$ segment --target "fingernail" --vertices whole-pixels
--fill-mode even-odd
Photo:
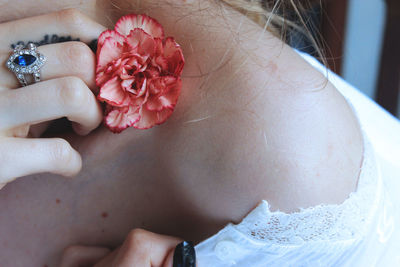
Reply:
[[[192,242],[188,241],[183,241],[177,245],[174,252],[173,261],[173,267],[195,267],[196,259],[195,250]]]

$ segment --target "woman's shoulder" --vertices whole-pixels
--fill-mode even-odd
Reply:
[[[302,140],[309,138],[308,142],[309,148],[299,150],[300,155],[305,158],[309,157],[315,162],[314,153],[322,153],[319,141],[314,132],[322,131],[321,136],[325,133],[322,129],[326,129],[333,134],[326,139],[332,146],[333,161],[325,156],[318,163],[325,166],[328,172],[335,174],[330,177],[328,173],[317,178],[331,180],[331,188],[315,187],[310,192],[303,187],[312,187],[312,179],[318,179],[310,173],[308,177],[304,171],[296,171],[293,179],[295,182],[297,176],[302,178],[298,184],[299,195],[308,193],[320,196],[319,190],[327,190],[321,193],[331,194],[336,188],[341,187],[343,194],[342,198],[332,201],[310,197],[310,204],[303,206],[297,206],[303,200],[297,201],[293,197],[294,209],[303,208],[295,212],[282,212],[280,206],[271,207],[271,202],[267,197],[237,225],[230,224],[215,235],[201,243],[197,247],[200,262],[209,264],[218,262],[219,266],[224,266],[234,262],[239,265],[263,266],[267,265],[271,266],[304,264],[310,266],[317,264],[330,265],[334,262],[340,264],[364,262],[365,258],[358,257],[354,253],[365,238],[370,235],[370,231],[381,200],[382,186],[375,158],[375,152],[362,125],[360,125],[357,111],[353,106],[332,84],[327,84],[334,93],[326,99],[322,96],[316,107],[299,122],[299,126],[291,138],[284,138],[289,142],[293,141],[292,145],[299,143],[303,146]],[[355,175],[347,175],[343,172],[344,164],[340,157],[353,162],[348,165],[354,167]],[[351,139],[357,143],[355,156],[351,156],[346,148],[351,145]],[[341,184],[343,178],[351,181],[354,185],[347,188]],[[294,181],[282,179],[287,187]],[[291,149],[292,158],[297,156]],[[290,128],[281,134],[291,132]],[[289,119],[290,126],[295,122]],[[279,193],[286,192],[284,187]],[[316,108],[320,112],[312,113]],[[314,122],[314,129],[310,129],[312,124]],[[286,144],[282,141],[280,148]],[[305,107],[303,112],[308,112]],[[286,201],[290,202],[289,197]]]
[[[188,171],[182,171],[182,180],[196,184],[197,191],[192,195],[193,199],[202,209],[204,216],[219,221],[238,221],[261,200],[267,200],[272,210],[291,212],[320,204],[341,204],[356,188],[363,156],[363,143],[361,130],[356,116],[346,100],[324,76],[292,50],[284,46],[279,56],[266,59],[269,69],[259,65],[245,64],[246,71],[242,71],[240,76],[232,76],[231,80],[226,81],[229,90],[216,90],[212,97],[206,103],[215,114],[185,128],[186,134],[182,131],[172,137],[182,140],[181,136],[185,136],[186,149],[198,143],[195,156],[201,160],[205,160],[209,169],[201,169],[201,174],[197,175],[193,167]],[[208,140],[211,145],[205,147],[199,136]],[[178,169],[183,167],[180,160],[175,163]],[[207,185],[213,184],[212,191]],[[219,194],[210,194],[211,191]]]
[[[340,204],[347,198],[351,192],[355,191],[363,158],[363,142],[362,131],[357,116],[350,104],[332,83],[322,74],[294,52],[283,49],[280,65],[291,66],[271,77],[270,85],[263,97],[266,104],[261,108],[263,112],[266,146],[268,154],[266,163],[269,167],[264,180],[265,184],[257,188],[265,189],[265,198],[270,204],[272,208],[290,212],[320,204]]]

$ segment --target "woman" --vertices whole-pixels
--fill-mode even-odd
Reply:
[[[377,208],[382,192],[378,173],[365,174],[365,158],[372,159],[365,132],[360,127],[356,114],[335,86],[298,54],[279,39],[237,11],[217,1],[99,1],[39,2],[26,0],[22,7],[7,1],[0,11],[3,22],[0,27],[2,61],[6,61],[11,52],[10,45],[30,41],[41,42],[45,35],[76,39],[80,41],[44,45],[37,49],[48,58],[42,69],[41,82],[22,88],[11,72],[4,67],[1,73],[0,121],[1,183],[9,183],[0,192],[0,256],[3,266],[75,266],[82,264],[105,266],[143,265],[135,255],[145,255],[146,264],[157,258],[157,263],[171,263],[172,251],[179,239],[131,229],[142,228],[155,232],[198,242],[207,239],[196,247],[199,266],[230,266],[300,265],[309,266],[375,264],[383,254],[378,249],[373,223],[380,220],[383,208]],[[91,43],[105,28],[112,28],[118,18],[127,13],[145,13],[157,19],[182,47],[186,62],[183,76],[183,90],[174,114],[164,125],[145,131],[130,129],[116,136],[100,126],[103,111],[95,98],[97,91],[94,81],[95,58],[93,52],[83,43]],[[367,213],[347,213],[344,217],[335,212],[329,213],[335,223],[326,223],[328,206],[341,212],[344,203],[361,203],[347,200],[364,176],[370,178],[372,200],[366,207]],[[49,125],[45,122],[64,116],[72,121],[74,131],[38,138]],[[296,210],[315,206],[325,212],[323,216],[300,217]],[[285,226],[277,210],[287,213],[285,218],[302,217],[300,224]],[[239,228],[230,225],[217,234],[228,222],[239,223],[246,216]],[[124,245],[114,252],[90,246],[116,248],[124,241]],[[160,249],[142,252],[146,244]],[[236,6],[245,8],[245,1],[232,1]],[[63,248],[77,244],[85,246],[68,248],[62,258]],[[349,225],[362,229],[349,234]],[[394,259],[389,249],[383,260]],[[378,227],[394,241],[395,235]],[[72,179],[62,179],[57,175],[76,176]],[[29,176],[11,183],[14,177]],[[390,174],[399,174],[394,166]]]

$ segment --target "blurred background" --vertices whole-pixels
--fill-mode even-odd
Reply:
[[[312,6],[308,11],[307,22],[315,37],[322,41],[328,65],[331,69],[378,103],[394,116],[400,118],[400,7],[400,0],[334,0],[330,1],[323,1]],[[299,34],[295,32],[288,36],[290,45],[318,57],[310,42]]]

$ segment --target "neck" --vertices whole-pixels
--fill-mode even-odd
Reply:
[[[341,203],[353,189],[362,151],[359,140],[359,131],[349,107],[330,84],[289,48],[243,16],[232,10],[219,7],[214,1],[200,0],[189,2],[175,0],[147,1],[130,0],[133,4],[129,6],[123,1],[82,1],[50,1],[24,0],[25,8],[21,9],[11,1],[1,2],[0,17],[8,20],[45,13],[68,7],[77,7],[84,13],[110,28],[121,13],[145,13],[157,19],[164,26],[167,36],[174,36],[183,49],[186,61],[183,76],[182,92],[174,113],[165,124],[145,131],[130,128],[117,136],[102,127],[84,138],[73,134],[64,137],[82,154],[83,170],[74,179],[66,181],[54,175],[42,174],[20,179],[0,191],[0,214],[10,214],[0,219],[0,235],[4,241],[0,245],[0,258],[17,258],[29,265],[34,265],[27,255],[19,253],[29,248],[35,260],[48,258],[71,244],[118,245],[131,229],[137,227],[199,241],[214,233],[229,221],[238,221],[262,199],[268,200],[272,208],[287,211],[322,203]],[[100,216],[104,210],[109,214],[107,218]],[[26,241],[14,236],[18,232]]]

